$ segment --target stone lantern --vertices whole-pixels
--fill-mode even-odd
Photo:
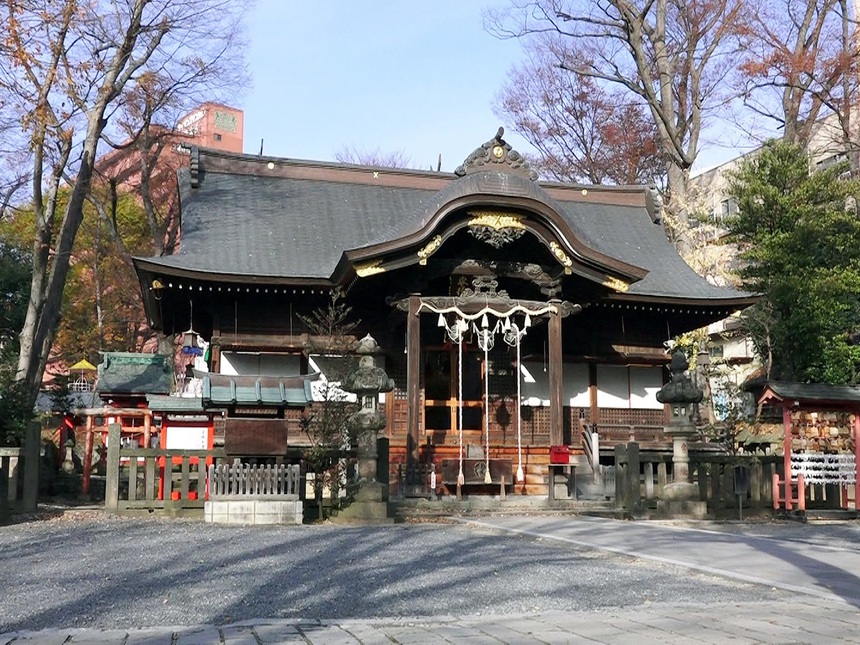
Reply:
[[[356,394],[359,410],[348,418],[346,423],[357,449],[358,461],[358,488],[352,503],[337,516],[342,521],[364,523],[387,522],[387,504],[385,500],[385,484],[377,481],[377,433],[386,426],[386,415],[378,407],[379,392],[390,392],[394,387],[394,382],[383,369],[375,365],[373,355],[379,346],[369,334],[360,341],[356,350],[360,357],[358,367],[347,375],[341,385],[342,389]]]
[[[683,352],[677,350],[672,356],[670,364],[671,380],[661,388],[656,397],[659,402],[668,404],[671,417],[664,429],[665,434],[673,438],[673,482],[664,487],[663,500],[687,501],[698,497],[698,487],[689,481],[689,465],[688,442],[695,429],[692,419],[695,405],[703,399],[703,393],[685,374],[689,364]]]

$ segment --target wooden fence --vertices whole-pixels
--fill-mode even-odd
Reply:
[[[689,468],[692,482],[698,485],[700,501],[707,501],[709,512],[718,513],[738,506],[738,495],[735,489],[735,468],[740,467],[745,469],[747,488],[740,494],[744,507],[758,510],[770,508],[772,504],[772,475],[782,463],[782,456],[772,455],[759,456],[698,453],[690,453]],[[615,482],[615,498],[617,507],[636,511],[661,498],[663,487],[672,481],[672,468],[671,455],[651,453],[639,451],[637,444],[631,443],[616,447]]]
[[[39,491],[40,446],[40,426],[38,422],[31,422],[26,429],[23,448],[0,447],[0,522],[6,521],[13,510],[28,512],[36,510]]]
[[[108,431],[108,449],[106,465],[105,509],[115,513],[153,512],[173,515],[202,514],[207,492],[207,464],[223,462],[226,456],[222,449],[208,450],[172,450],[157,448],[133,448],[121,446],[121,425],[111,424]]]
[[[209,494],[211,499],[228,496],[235,497],[256,497],[261,498],[292,495],[298,496],[301,489],[301,470],[299,465],[251,465],[238,463],[234,464],[221,463],[209,465]]]

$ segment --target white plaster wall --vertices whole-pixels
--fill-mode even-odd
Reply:
[[[660,409],[664,408],[656,399],[656,394],[662,386],[662,367],[643,367],[609,366],[597,366],[598,408],[613,408]],[[525,405],[542,406],[549,406],[549,390],[548,375],[542,362],[524,361],[522,375],[523,379],[522,388],[523,401]],[[563,374],[563,399],[569,407],[588,408],[590,404],[588,385],[588,365],[577,363],[565,364]]]
[[[295,355],[247,352],[238,352],[226,351],[221,354],[220,373],[226,375],[249,375],[282,376],[296,375],[300,373],[300,357]]]
[[[663,404],[656,400],[656,394],[663,386],[663,367],[630,367],[630,407],[637,409],[650,409],[663,410]]]
[[[599,408],[629,408],[630,404],[628,400],[628,370],[627,366],[603,365],[597,365],[597,403]]]

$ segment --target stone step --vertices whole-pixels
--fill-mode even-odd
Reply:
[[[555,514],[615,516],[619,513],[612,502],[585,500],[558,500],[551,502],[545,498],[509,499],[502,500],[496,497],[473,497],[460,500],[453,498],[429,499],[411,499],[393,500],[389,502],[390,513],[399,520],[405,521],[438,518],[449,516],[485,516],[511,514],[530,515]]]

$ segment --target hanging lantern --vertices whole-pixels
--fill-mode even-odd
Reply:
[[[440,313],[438,319],[437,326],[440,327],[447,327],[446,321],[443,314]]]
[[[181,352],[186,355],[199,356],[203,354],[203,350],[200,348],[198,340],[198,334],[193,329],[193,300],[189,300],[189,328],[184,334]]]
[[[531,319],[529,314],[527,313],[525,317],[524,326],[524,328],[529,328],[531,325]]]
[[[184,338],[182,346],[184,353],[191,353],[187,351],[196,346],[196,333],[190,329],[184,333]]]

